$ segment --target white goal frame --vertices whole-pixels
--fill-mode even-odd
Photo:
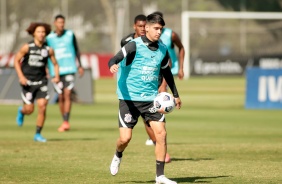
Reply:
[[[190,25],[190,20],[191,18],[208,19],[265,19],[274,20],[281,19],[282,21],[282,13],[264,12],[216,12],[196,11],[183,11],[181,16],[182,26],[182,42],[185,49],[184,68],[184,78],[187,79],[190,77]]]

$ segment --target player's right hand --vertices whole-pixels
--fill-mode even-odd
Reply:
[[[52,78],[52,82],[54,83],[58,83],[60,80],[61,79],[57,77],[53,77],[55,78]]]
[[[118,70],[119,66],[116,64],[115,64],[111,66],[110,69],[111,73],[116,73]]]
[[[179,69],[178,73],[178,77],[181,81],[183,79],[184,75],[183,69]]]
[[[28,81],[25,77],[21,77],[20,79],[19,77],[19,81],[21,85],[26,86],[28,85]]]

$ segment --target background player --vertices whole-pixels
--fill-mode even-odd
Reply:
[[[121,47],[122,47],[130,41],[140,36],[144,36],[146,32],[145,32],[146,16],[142,14],[135,16],[133,28],[135,32],[128,35],[121,40]]]
[[[59,132],[63,132],[69,130],[70,128],[69,120],[72,102],[71,97],[72,89],[74,88],[74,84],[75,74],[78,70],[79,74],[81,77],[83,75],[84,71],[81,65],[80,58],[80,54],[75,35],[74,35],[73,31],[65,29],[65,17],[62,15],[56,15],[54,23],[55,27],[55,31],[51,32],[47,37],[47,44],[55,50],[56,56],[59,66],[60,81],[58,84],[54,84],[54,88],[59,95],[59,105],[63,120],[62,125],[58,129]],[[49,74],[54,77],[54,67],[52,63],[48,61]],[[78,59],[79,66],[77,70],[76,62],[76,58]]]
[[[46,69],[48,58],[50,58],[54,66],[54,75],[55,77],[51,80],[55,83],[59,82],[59,70],[58,65],[55,58],[53,49],[45,45],[45,38],[47,34],[51,31],[50,25],[43,23],[31,23],[27,30],[28,33],[33,36],[33,41],[30,42],[23,45],[16,55],[15,57],[14,66],[18,76],[22,88],[22,92],[21,94],[24,104],[23,106],[18,108],[18,113],[16,119],[18,126],[22,126],[24,122],[24,115],[29,115],[33,113],[34,109],[34,100],[36,100],[38,107],[38,113],[36,123],[36,133],[34,137],[34,141],[42,142],[46,142],[46,139],[41,135],[41,131],[44,125],[46,114],[46,109],[48,102],[49,97],[47,84],[48,82],[46,74]]]
[[[135,39],[131,42],[125,45],[109,62],[109,67],[111,72],[114,73],[118,71],[117,80],[117,93],[120,101],[119,106],[119,127],[120,135],[117,142],[116,152],[111,163],[110,170],[112,175],[117,175],[123,152],[132,138],[132,130],[136,124],[140,115],[153,129],[156,139],[155,154],[156,152],[156,183],[173,184],[177,183],[168,179],[164,175],[165,156],[167,148],[166,145],[166,132],[164,115],[156,111],[153,104],[153,101],[158,92],[158,82],[159,72],[161,71],[167,82],[176,100],[177,108],[180,108],[181,102],[170,69],[168,59],[169,58],[166,46],[162,43],[158,41],[160,37],[162,28],[166,24],[160,15],[152,14],[147,16],[146,27],[146,36],[142,36]]]

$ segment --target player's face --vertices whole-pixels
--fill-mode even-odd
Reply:
[[[41,26],[40,26],[36,27],[36,28],[33,35],[35,40],[40,41],[38,42],[43,42],[45,39],[46,34],[45,27]]]
[[[141,36],[145,35],[146,31],[145,33],[145,29],[146,21],[137,21],[134,25],[134,29],[136,34],[137,34],[138,37]]]
[[[158,38],[160,38],[163,26],[157,23],[155,24],[146,24],[145,29],[146,27],[146,35],[148,39],[152,41],[156,41],[160,39]]]
[[[64,30],[65,20],[63,18],[59,18],[55,20],[54,24],[56,28],[56,30],[61,32]]]

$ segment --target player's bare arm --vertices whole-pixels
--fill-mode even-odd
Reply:
[[[19,81],[21,85],[27,85],[27,80],[23,73],[21,69],[20,63],[22,58],[28,53],[29,48],[28,44],[24,44],[26,45],[23,45],[21,49],[18,52],[15,57],[14,64],[15,69],[19,78]]]
[[[55,58],[54,50],[51,48],[49,50],[49,55],[52,62],[53,63],[55,72],[55,76],[52,80],[52,82],[57,83],[60,81],[59,74],[59,66]]]
[[[183,67],[184,59],[185,51],[182,43],[178,35],[173,31],[172,34],[172,42],[178,47],[179,51],[179,61],[178,59],[179,64],[179,68],[178,75],[179,79],[183,79],[184,75]]]

